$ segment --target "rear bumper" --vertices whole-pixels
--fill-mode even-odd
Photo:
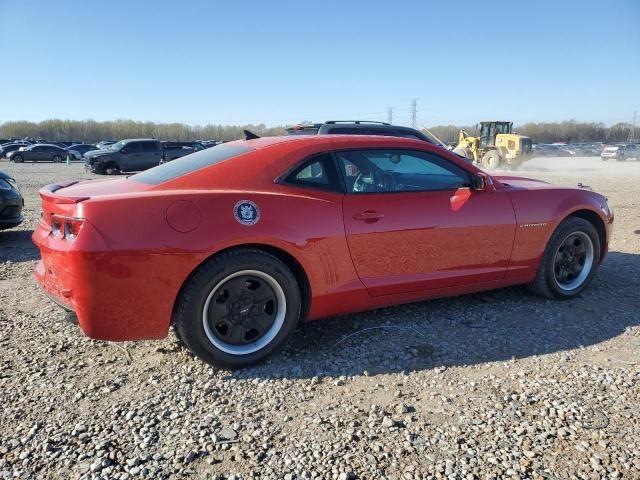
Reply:
[[[24,221],[24,217],[20,215],[16,217],[12,217],[4,218],[0,217],[0,230],[5,229],[11,228],[15,227],[19,225]]]
[[[11,228],[20,225],[23,221],[22,210],[24,203],[23,197],[15,196],[9,197],[0,197],[0,229]]]
[[[174,304],[183,282],[203,258],[194,254],[158,254],[145,251],[111,251],[98,231],[86,221],[75,241],[54,238],[46,225],[40,224],[33,233],[33,240],[42,255],[35,269],[35,278],[46,294],[61,307],[76,313],[79,325],[85,335],[95,339],[115,341],[157,339],[166,337],[171,322]]]

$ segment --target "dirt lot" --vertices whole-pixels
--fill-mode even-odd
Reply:
[[[565,302],[546,301],[518,288],[426,302],[326,320],[302,326],[286,350],[260,366],[234,373],[212,369],[192,357],[176,343],[173,335],[165,341],[115,344],[88,340],[36,287],[32,274],[38,253],[29,238],[39,216],[38,188],[61,179],[89,177],[79,165],[0,164],[16,177],[25,196],[27,221],[21,227],[0,234],[0,478],[196,478],[485,479],[640,478],[640,162],[604,163],[597,159],[553,159],[533,160],[521,174],[568,185],[581,181],[608,196],[617,217],[611,251],[590,289],[580,298]]]

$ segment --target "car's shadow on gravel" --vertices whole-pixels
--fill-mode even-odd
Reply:
[[[8,230],[0,231],[0,262],[22,262],[36,260],[39,256],[39,252],[37,248],[33,243],[31,239],[34,230],[13,230]]]
[[[262,365],[234,372],[233,378],[270,378],[274,377],[305,378],[316,376],[371,375],[463,365],[477,365],[489,362],[504,361],[582,348],[603,342],[619,335],[627,328],[640,324],[637,312],[637,292],[640,267],[640,255],[612,252],[600,269],[593,283],[581,297],[568,301],[550,301],[537,297],[522,286],[383,309],[308,323],[300,327],[283,353],[277,354]]]

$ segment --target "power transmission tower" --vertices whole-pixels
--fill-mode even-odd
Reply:
[[[628,143],[634,143],[637,141],[636,134],[636,126],[637,112],[634,112],[633,118],[633,122],[629,132],[628,139]]]
[[[414,129],[417,128],[417,100],[414,98],[411,103],[411,124]]]
[[[393,116],[393,111],[392,107],[389,107],[387,111],[387,122],[390,124],[392,124]]]

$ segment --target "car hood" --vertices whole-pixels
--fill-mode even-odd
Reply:
[[[115,152],[114,151],[109,149],[107,149],[101,150],[103,149],[99,150],[92,150],[85,153],[85,157],[90,158],[107,155]]]
[[[558,188],[548,183],[540,180],[529,178],[524,177],[506,176],[493,176],[493,178],[502,184],[512,188],[528,190],[539,189]]]
[[[8,174],[6,172],[0,171],[0,179],[13,179],[13,177],[12,177]]]
[[[87,180],[71,183],[66,186],[55,190],[55,195],[60,195],[66,197],[86,197],[90,198],[133,193],[148,190],[151,186],[136,182],[131,181],[127,178],[116,178],[118,179],[98,180]]]

